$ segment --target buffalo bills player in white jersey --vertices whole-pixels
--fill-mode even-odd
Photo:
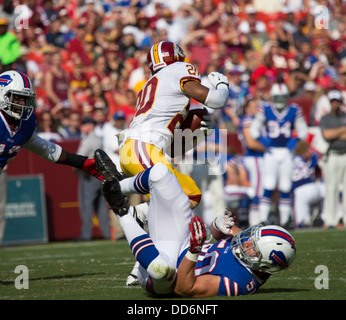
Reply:
[[[186,297],[234,296],[255,293],[261,285],[265,283],[271,274],[287,268],[294,259],[296,250],[294,238],[284,229],[277,226],[271,226],[263,227],[259,225],[243,231],[236,227],[232,213],[228,210],[216,218],[211,225],[211,231],[214,237],[219,240],[214,244],[204,244],[206,237],[206,229],[202,219],[194,215],[189,203],[189,198],[183,191],[175,175],[162,163],[157,164],[137,175],[126,179],[132,186],[133,192],[150,193],[151,199],[147,217],[148,221],[149,235],[140,227],[130,212],[126,199],[123,197],[117,177],[119,173],[107,154],[101,150],[96,150],[95,155],[96,166],[105,178],[102,189],[104,195],[112,210],[118,216],[133,254],[140,265],[138,272],[138,279],[143,288],[152,294],[159,295],[175,294]]]
[[[291,211],[291,199],[290,195],[292,183],[292,165],[293,151],[298,139],[303,140],[307,137],[307,126],[304,120],[300,106],[295,104],[287,104],[289,96],[289,91],[286,85],[282,83],[277,83],[272,86],[270,93],[272,102],[260,106],[259,110],[251,126],[250,131],[251,136],[255,139],[259,139],[261,135],[261,130],[264,126],[267,136],[264,142],[267,148],[264,154],[262,175],[264,192],[260,200],[259,211],[262,222],[267,223],[270,210],[273,192],[277,187],[280,193],[279,204],[279,212],[280,224],[284,226],[289,222]],[[297,134],[297,138],[294,138],[293,133],[294,129]]]
[[[63,149],[58,145],[41,138],[36,134],[36,118],[34,112],[34,107],[35,95],[32,84],[29,78],[23,73],[12,70],[0,74],[0,174],[9,159],[13,157],[19,152],[22,147],[40,156],[49,161],[56,163],[64,164],[81,169],[87,173],[93,175],[101,180],[102,179],[95,167],[94,159],[89,159],[86,157],[75,154],[69,153]]]

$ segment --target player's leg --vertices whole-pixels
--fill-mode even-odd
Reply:
[[[130,139],[126,142],[121,151],[120,158],[121,168],[125,174],[131,177],[148,168],[155,164],[162,163],[166,164],[169,169],[175,174],[185,194],[189,197],[191,208],[195,208],[199,203],[201,199],[201,192],[192,178],[181,173],[172,167],[168,160],[166,159],[161,150],[154,146],[137,140]],[[132,192],[124,182],[121,182],[121,186],[124,193]]]
[[[263,169],[262,173],[263,189],[263,193],[260,198],[259,207],[259,213],[261,222],[267,223],[269,215],[271,209],[272,199],[273,192],[276,187],[277,179],[278,166],[274,156],[272,153],[266,152],[263,158]]]
[[[80,208],[81,220],[82,224],[81,225],[80,240],[91,240],[92,234],[92,218],[94,213],[95,203],[100,186],[100,182],[98,180],[89,178],[83,175],[80,179],[78,191]]]
[[[248,175],[252,187],[254,191],[254,196],[250,198],[249,211],[249,226],[253,225],[258,224],[262,222],[259,212],[259,205],[260,197],[263,193],[262,183],[262,179],[261,175],[262,173],[262,169],[263,157],[256,157],[244,156],[244,162],[245,166],[249,173]]]
[[[112,204],[111,207],[114,212],[120,215],[119,220],[135,258],[139,262],[141,266],[148,274],[146,286],[150,285],[155,292],[161,294],[170,292],[172,284],[174,280],[176,262],[178,257],[182,250],[182,245],[187,245],[189,237],[188,225],[191,214],[188,199],[182,191],[180,186],[173,174],[168,169],[166,165],[162,164],[158,164],[153,167],[134,177],[137,184],[141,186],[141,190],[142,194],[150,192],[151,198],[149,207],[148,222],[149,230],[151,237],[138,225],[132,215],[128,214],[124,209],[128,208],[123,200],[119,183],[113,180],[107,181],[103,184],[103,192],[107,201]],[[180,226],[187,221],[186,228]],[[102,168],[97,169],[103,174]],[[98,163],[97,158],[95,154],[96,163]],[[113,199],[118,198],[116,203]],[[181,229],[187,229],[182,232]]]
[[[299,227],[310,226],[311,220],[311,216],[310,212],[311,208],[311,205],[315,204],[322,200],[320,189],[317,183],[310,183],[297,187],[294,191],[294,206],[293,204],[294,210],[294,215],[295,225]]]
[[[292,173],[293,163],[292,156],[287,152],[287,156],[283,158],[279,165],[279,179],[278,188],[280,192],[279,207],[280,225],[285,226],[289,221],[290,217],[292,213],[291,192],[292,184]]]

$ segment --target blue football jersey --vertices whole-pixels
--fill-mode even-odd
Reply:
[[[310,159],[306,160],[303,159],[301,155],[295,155],[293,159],[292,183],[292,190],[302,185],[315,182],[316,178],[315,173],[315,169],[318,164],[318,157],[316,153],[313,153]]]
[[[292,139],[292,133],[294,129],[294,123],[297,117],[302,117],[302,111],[299,105],[293,104],[288,105],[281,113],[271,104],[270,104],[260,106],[258,112],[263,114],[265,118],[265,125],[267,136],[270,140],[269,145],[271,147],[287,147],[288,142]]]
[[[256,292],[260,286],[264,284],[270,275],[268,274],[267,278],[261,280],[254,276],[250,269],[241,263],[234,255],[230,247],[231,238],[219,241],[214,244],[204,245],[195,268],[195,276],[199,276],[208,274],[218,276],[221,278],[218,293],[219,296],[233,296],[244,295]]]
[[[21,148],[31,137],[36,128],[36,118],[33,113],[28,120],[21,120],[19,126],[16,130],[12,130],[6,120],[1,111],[0,112],[0,168],[4,167],[9,159],[13,157],[19,152]]]

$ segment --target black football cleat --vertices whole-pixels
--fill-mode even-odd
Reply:
[[[95,164],[98,171],[104,176],[106,180],[114,177],[119,181],[123,180],[126,176],[118,171],[116,166],[109,156],[108,156],[106,152],[100,149],[97,149],[94,154]]]
[[[105,199],[112,210],[116,215],[123,216],[128,213],[129,206],[127,200],[122,194],[120,185],[118,180],[118,176],[122,176],[117,170],[115,165],[106,153],[101,149],[96,150],[94,155],[96,167],[99,172],[106,178],[102,183],[102,193]]]
[[[128,213],[129,207],[129,205],[126,199],[122,194],[119,182],[114,176],[113,178],[107,179],[102,182],[102,193],[105,199],[110,207],[114,213],[120,216],[123,216]]]

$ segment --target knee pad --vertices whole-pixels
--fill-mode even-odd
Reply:
[[[147,269],[148,276],[146,277],[144,283],[142,280],[142,286],[145,285],[145,289],[149,291],[150,293],[155,294],[167,294],[172,292],[172,288],[176,277],[176,269],[160,256],[159,255],[156,259],[151,262]]]
[[[149,177],[152,182],[154,182],[158,181],[166,176],[169,172],[169,170],[166,164],[162,163],[157,163],[159,164],[156,164],[151,168],[150,175]]]

